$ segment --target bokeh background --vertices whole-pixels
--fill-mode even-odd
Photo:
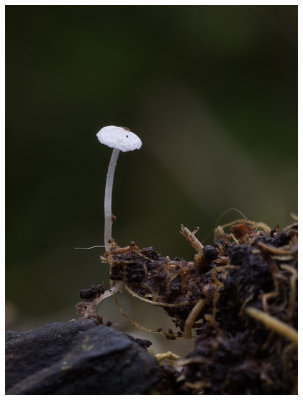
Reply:
[[[113,236],[122,247],[133,240],[141,247],[154,246],[161,254],[192,259],[194,252],[178,231],[181,222],[192,229],[199,225],[198,239],[211,244],[217,218],[227,208],[237,208],[250,219],[282,227],[290,222],[290,212],[297,213],[297,6],[6,6],[6,272],[7,328],[12,329],[29,329],[47,322],[77,318],[74,308],[80,290],[101,281],[108,282],[108,268],[98,260],[103,249],[73,250],[77,246],[86,247],[103,243],[103,202],[105,178],[111,151],[97,141],[96,134],[101,127],[111,125],[127,126],[142,138],[142,150],[120,155],[114,184],[113,211],[118,218],[113,227]],[[119,300],[131,317],[149,328],[165,327],[170,325],[163,311],[131,298],[127,293]],[[174,345],[131,328],[108,298],[100,308],[105,320],[112,320],[117,328],[152,340],[160,350]],[[224,223],[240,216],[231,210],[218,221]]]

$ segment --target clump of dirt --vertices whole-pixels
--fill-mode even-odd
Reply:
[[[173,320],[178,332],[169,332],[168,338],[172,339],[181,336],[189,338],[196,334],[195,347],[184,360],[170,361],[162,366],[161,378],[156,388],[159,394],[295,394],[297,390],[297,262],[298,230],[297,220],[280,232],[278,225],[273,230],[263,223],[258,223],[242,219],[216,228],[214,245],[203,246],[195,236],[196,231],[192,232],[181,225],[181,232],[197,252],[193,262],[163,256],[151,247],[140,249],[133,242],[123,249],[114,244],[111,250],[101,259],[111,264],[111,278],[123,281],[125,288],[134,296],[143,301],[162,307]]]

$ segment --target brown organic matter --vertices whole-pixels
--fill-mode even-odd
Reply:
[[[215,245],[202,245],[195,236],[196,230],[192,232],[181,225],[181,232],[191,244],[197,252],[193,262],[161,255],[152,247],[141,249],[132,242],[129,246],[122,248],[113,243],[111,250],[102,257],[102,261],[111,264],[111,277],[123,281],[125,288],[138,299],[162,307],[173,320],[178,332],[164,332],[159,329],[153,332],[166,334],[170,340],[182,336],[189,338],[195,335],[196,339],[195,346],[184,360],[171,360],[162,362],[161,377],[155,388],[156,392],[162,394],[295,394],[297,390],[297,325],[298,321],[297,298],[297,273],[298,225],[296,220],[282,231],[276,226],[271,230],[266,224],[242,219],[215,228]]]

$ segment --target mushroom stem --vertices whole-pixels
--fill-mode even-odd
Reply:
[[[104,227],[104,242],[106,251],[109,251],[111,247],[109,242],[112,238],[112,193],[113,183],[116,165],[120,150],[116,149],[113,149],[108,169],[106,180],[105,192],[104,201],[104,216],[105,220]]]

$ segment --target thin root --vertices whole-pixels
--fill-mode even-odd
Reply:
[[[280,267],[285,270],[289,271],[291,273],[290,284],[290,303],[291,307],[294,307],[296,302],[296,293],[297,295],[296,283],[298,275],[297,270],[289,265],[287,264],[280,264]]]
[[[124,286],[127,291],[133,296],[144,302],[157,306],[166,307],[178,307],[183,306],[187,303],[185,302],[177,303],[175,304],[162,302],[158,302],[150,300],[141,296],[140,296],[131,289],[129,287],[126,283]]]
[[[118,308],[122,316],[133,326],[143,331],[150,333],[161,334],[167,336],[172,336],[172,334],[166,332],[161,329],[153,330],[145,327],[139,324],[135,321],[131,319],[128,315],[121,307],[117,299],[113,295],[113,300],[115,304]]]
[[[262,311],[252,307],[248,307],[246,310],[247,314],[254,318],[255,319],[261,322],[268,328],[272,330],[290,340],[295,344],[297,345],[298,343],[298,334],[296,330],[290,326],[278,320],[277,318],[273,317],[266,313]]]
[[[206,303],[206,299],[204,298],[205,299],[200,299],[195,305],[187,317],[185,324],[184,329],[183,337],[188,339],[192,338],[192,327],[196,320],[199,314],[203,308]]]
[[[257,242],[257,246],[262,249],[262,250],[273,254],[280,255],[287,255],[294,254],[294,250],[291,250],[283,248],[279,248],[272,246],[266,244],[262,242]]]

